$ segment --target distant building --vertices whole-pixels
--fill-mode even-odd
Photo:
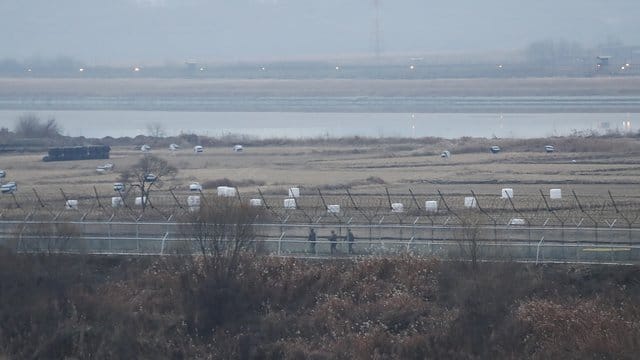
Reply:
[[[187,70],[190,72],[194,72],[196,71],[198,67],[198,63],[195,61],[187,60],[189,61],[185,61],[185,65]]]
[[[596,57],[597,62],[596,65],[596,71],[602,72],[603,71],[608,71],[611,58],[611,56],[607,56],[601,55]]]

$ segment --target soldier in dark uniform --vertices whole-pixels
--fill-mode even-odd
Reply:
[[[316,234],[314,229],[312,228],[310,228],[309,235],[308,234],[309,248],[309,252],[313,254],[317,253],[316,252],[316,247],[315,249],[316,241]]]
[[[355,238],[351,230],[349,228],[346,236],[346,240],[348,244],[348,252],[349,254],[353,254],[354,253],[353,249],[353,245],[355,241]]]
[[[330,246],[330,250],[331,254],[334,254],[336,251],[337,243],[338,239],[336,234],[334,230],[331,230],[331,235],[329,236]]]

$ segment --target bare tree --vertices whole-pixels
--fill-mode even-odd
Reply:
[[[169,164],[168,161],[157,156],[149,154],[146,154],[143,158],[131,167],[123,169],[120,174],[120,181],[124,183],[128,183],[132,186],[140,188],[142,201],[143,210],[145,209],[149,198],[150,192],[153,187],[162,187],[164,178],[173,177],[178,173],[178,169],[174,166]]]
[[[43,123],[39,117],[32,113],[28,113],[19,117],[15,131],[18,136],[25,138],[53,138],[58,136],[61,134],[61,130],[54,117]]]
[[[158,121],[153,122],[146,124],[147,130],[149,136],[155,138],[160,138],[165,137],[166,133],[164,127],[162,123]]]
[[[468,213],[460,218],[461,222],[461,226],[459,234],[457,234],[458,244],[460,248],[462,257],[467,258],[471,261],[473,269],[477,269],[477,263],[479,255],[480,245],[479,241],[481,230],[479,222],[481,220],[477,214]]]
[[[222,198],[212,202],[208,202],[200,207],[199,211],[193,212],[185,217],[182,222],[181,231],[184,238],[194,246],[197,253],[201,259],[206,274],[215,276],[219,280],[228,280],[234,275],[238,268],[240,259],[243,255],[254,254],[257,247],[255,221],[259,216],[261,210],[238,202],[232,199]]]

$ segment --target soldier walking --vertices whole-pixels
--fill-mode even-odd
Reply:
[[[331,230],[331,234],[328,239],[330,242],[330,252],[332,255],[336,252],[337,248],[337,243],[338,239],[336,234],[334,230]]]
[[[355,241],[355,238],[350,228],[349,228],[346,236],[346,240],[348,244],[348,252],[349,254],[353,254],[354,253],[353,249],[353,245]]]
[[[316,254],[316,234],[314,229],[312,228],[310,228],[309,235],[308,234],[309,248],[309,252],[312,254]]]

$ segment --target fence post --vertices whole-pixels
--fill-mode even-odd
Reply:
[[[386,216],[382,216],[379,222],[378,223],[377,228],[378,226],[378,241],[383,249],[384,247],[384,246],[382,242],[382,227],[381,225],[385,217]]]
[[[113,223],[109,222],[107,227],[108,245],[108,252],[111,252],[112,250],[112,224]]]
[[[420,217],[418,216],[413,223],[412,228],[412,235],[411,239],[414,240],[416,236],[416,232],[415,228],[417,223],[418,222]]]
[[[369,248],[370,250],[372,245],[373,231],[373,225],[372,220],[369,220]]]
[[[539,260],[540,248],[544,240],[544,235],[539,242],[537,246],[536,257],[536,265],[539,264]]]
[[[160,255],[164,255],[165,243],[167,236],[168,238],[169,232],[167,231],[162,239],[161,246],[161,248]]]
[[[279,257],[281,255],[282,247],[282,241],[286,233],[283,231],[281,234],[281,235],[278,240],[278,248],[277,253]]]

